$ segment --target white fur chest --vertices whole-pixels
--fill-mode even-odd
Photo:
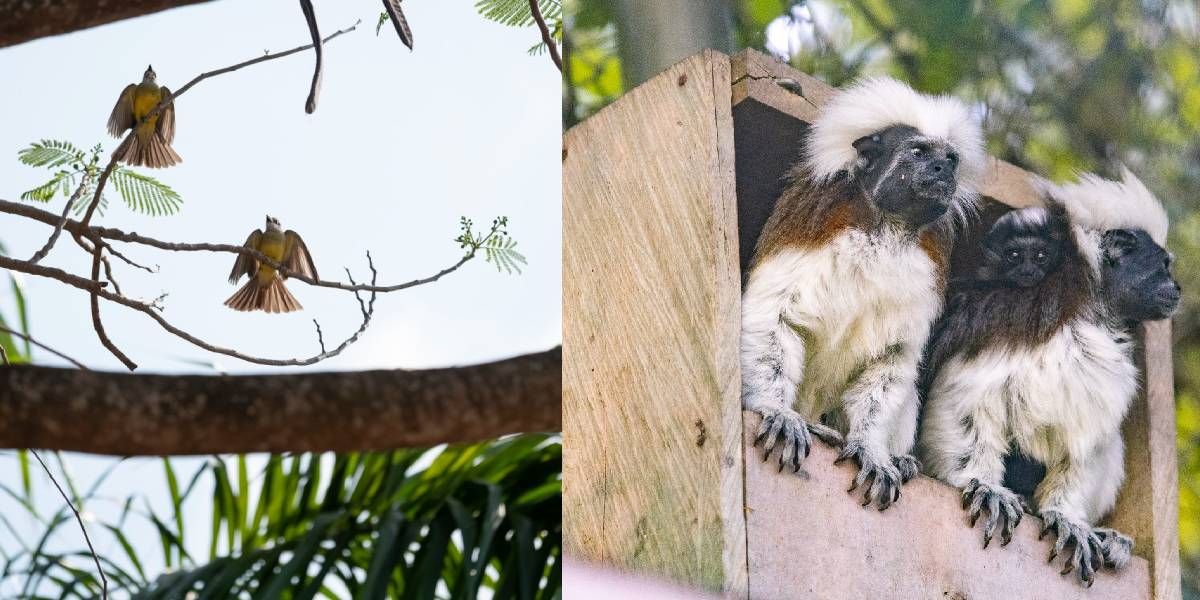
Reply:
[[[801,405],[814,407],[819,413],[837,400],[852,376],[865,362],[891,352],[918,353],[941,306],[937,267],[912,236],[892,230],[870,233],[849,228],[820,249],[784,253],[771,259],[790,263],[790,297],[783,314],[784,320],[804,337],[808,348],[800,391]]]
[[[938,378],[936,395],[946,395],[948,402],[955,396],[981,398],[988,406],[979,407],[1002,423],[1011,440],[1033,458],[1045,461],[1066,451],[1070,456],[1085,457],[1095,451],[1099,443],[1118,434],[1120,424],[1137,390],[1137,369],[1131,357],[1131,344],[1127,335],[1102,325],[1077,320],[1064,327],[1046,343],[1035,349],[1010,350],[998,348],[986,351],[970,360],[955,359],[941,372],[953,375]]]

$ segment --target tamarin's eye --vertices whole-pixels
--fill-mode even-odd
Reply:
[[[925,149],[920,146],[912,148],[911,153],[915,156],[921,156],[925,153]]]
[[[1020,260],[1020,252],[1017,250],[1011,250],[1007,253],[1006,258],[1010,263],[1014,263]]]
[[[950,152],[949,154],[948,152],[947,159],[953,164],[957,164],[959,159],[958,155],[954,152]]]
[[[1044,251],[1038,251],[1035,255],[1035,263],[1041,265],[1046,262],[1047,256]]]

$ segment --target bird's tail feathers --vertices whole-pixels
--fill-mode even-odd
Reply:
[[[169,167],[182,162],[182,159],[157,132],[153,131],[144,137],[135,133],[127,137],[116,150],[118,160],[132,166],[142,166],[150,168],[162,168]]]
[[[302,306],[286,287],[281,277],[275,276],[270,283],[264,286],[259,285],[257,278],[251,277],[249,281],[224,303],[227,307],[240,311],[249,311],[260,310],[270,313],[284,313],[302,310]]]

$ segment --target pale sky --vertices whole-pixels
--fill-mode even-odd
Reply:
[[[185,161],[179,167],[142,171],[164,181],[184,197],[183,211],[172,217],[136,215],[111,193],[109,210],[95,222],[171,241],[239,243],[270,214],[303,236],[324,279],[344,279],[343,266],[366,277],[365,250],[371,250],[383,285],[426,276],[458,260],[458,216],[467,215],[483,228],[497,215],[509,215],[511,233],[530,262],[522,275],[504,275],[479,258],[441,281],[421,288],[380,296],[372,327],[346,353],[309,369],[419,368],[480,362],[549,348],[561,342],[561,210],[559,74],[547,56],[526,55],[540,39],[536,28],[512,29],[485,20],[475,12],[473,0],[404,2],[417,50],[409,53],[388,23],[377,38],[373,29],[382,6],[378,1],[315,2],[323,36],[362,20],[357,30],[327,43],[322,93],[315,115],[303,112],[314,61],[309,51],[203,81],[178,100],[175,148]],[[51,172],[19,164],[16,151],[41,138],[65,139],[85,148],[102,141],[109,152],[118,142],[105,134],[105,122],[120,91],[153,63],[160,84],[176,89],[199,73],[310,42],[302,14],[294,0],[217,1],[0,49],[0,130],[0,198],[17,201],[20,193],[48,180]],[[293,283],[289,286],[306,310],[289,315],[237,314],[221,304],[236,288],[225,281],[234,257],[228,254],[166,253],[125,245],[127,255],[162,269],[154,276],[114,263],[126,294],[148,300],[166,292],[166,318],[213,343],[272,358],[308,356],[319,351],[311,319],[319,318],[329,347],[358,327],[360,313],[352,294]],[[233,373],[282,371],[204,352],[162,331],[147,316],[109,304],[101,307],[112,340],[147,372],[212,372],[207,363]],[[51,280],[25,276],[34,336],[96,369],[121,369],[94,337],[85,293]],[[103,489],[119,498],[136,487],[161,503],[161,468],[155,459],[127,461]],[[27,258],[45,241],[49,227],[0,214],[0,240],[14,257]],[[87,276],[91,260],[64,237],[44,263]],[[111,460],[69,455],[81,488]],[[0,484],[18,485],[14,460],[0,455]],[[0,288],[0,311],[14,315],[6,281]],[[36,491],[47,508],[58,506],[44,482]],[[208,506],[193,503],[188,514],[205,520]],[[37,363],[64,365],[45,353],[34,352]],[[0,497],[0,513],[13,515],[12,508]],[[44,207],[58,213],[64,198]],[[200,463],[182,462],[185,474]],[[15,592],[0,586],[0,598]]]

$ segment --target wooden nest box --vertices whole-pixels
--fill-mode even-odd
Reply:
[[[709,50],[677,64],[564,134],[564,525],[567,553],[575,558],[665,578],[739,598],[979,598],[1179,598],[1175,426],[1168,322],[1146,324],[1142,330],[1144,392],[1124,423],[1127,480],[1108,524],[1135,537],[1137,558],[1121,573],[1102,570],[1090,590],[1047,564],[1050,544],[1038,540],[1038,519],[1024,519],[1009,546],[982,548],[981,531],[969,527],[956,490],[924,476],[905,485],[901,501],[885,512],[863,507],[845,491],[856,468],[832,465],[835,451],[818,443],[799,475],[780,473],[751,446],[758,417],[740,408],[739,340],[741,276],[759,232],[783,186],[782,175],[800,156],[803,132],[833,90],[816,80],[752,50],[730,57]],[[1035,202],[1025,171],[992,158],[983,195],[1011,207]]]

